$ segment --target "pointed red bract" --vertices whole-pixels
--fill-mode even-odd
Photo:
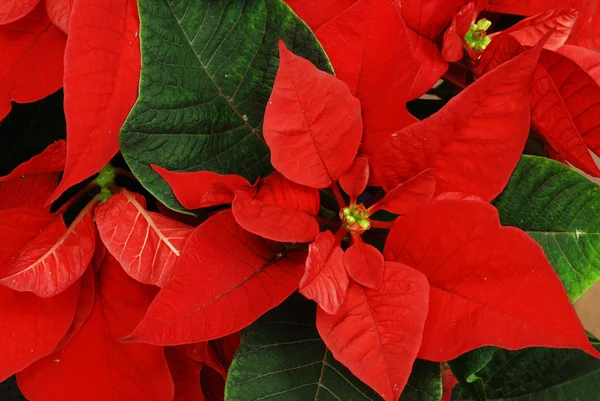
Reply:
[[[346,298],[346,293],[349,283],[349,277],[343,262],[343,251],[333,234],[329,231],[324,231],[318,235],[314,242],[309,245],[309,250],[305,272],[299,284],[299,292],[307,298],[313,300],[326,312],[332,314],[336,313]]]
[[[17,241],[13,237],[2,253],[3,259],[0,263],[0,284],[18,291],[30,291],[41,297],[46,298],[54,296],[64,291],[82,275],[89,264],[94,253],[96,239],[96,235],[91,210],[74,221],[67,229],[61,217],[53,217],[49,222],[26,241]],[[6,220],[16,220],[15,213],[27,214],[38,220],[39,215],[32,210],[14,209],[7,209],[0,216],[0,237],[4,238],[17,228],[16,221],[10,223]],[[21,230],[30,230],[34,227],[20,227]],[[26,219],[23,215],[17,219]]]
[[[382,209],[392,213],[402,215],[408,213],[411,209],[424,203],[428,202],[432,199],[436,189],[436,179],[434,170],[429,169],[422,172],[405,182],[387,192],[383,199],[373,207],[377,210]]]
[[[21,293],[0,285],[0,341],[3,345],[0,349],[0,382],[25,368],[37,360],[51,353],[68,330],[73,320],[79,296],[79,284],[75,283],[66,291],[52,298],[42,299],[30,293]]]
[[[360,144],[362,133],[360,102],[354,98],[345,84],[334,76],[320,70],[307,60],[294,54],[285,47],[284,42],[279,40],[280,63],[272,93],[266,108],[264,126],[264,138],[271,151],[271,162],[276,169],[291,181],[314,188],[327,188],[350,167]]]
[[[173,269],[187,238],[194,228],[154,212],[147,211],[143,205],[139,203],[134,194],[124,190],[122,192],[111,197],[107,202],[96,208],[95,217],[100,237],[110,253],[115,257],[129,276],[142,283],[164,287],[169,281],[173,274]]]
[[[361,102],[364,130],[360,152],[366,155],[371,155],[377,151],[382,141],[392,133],[419,120],[409,113],[406,107],[410,92],[421,64],[413,59],[410,40],[401,15],[400,3],[395,0],[360,0],[316,30],[316,35],[330,58],[337,77],[347,84],[352,92]]]
[[[382,254],[376,248],[369,244],[363,242],[359,234],[352,234],[353,244],[344,252],[343,259],[343,263],[346,268],[348,273],[353,280],[366,287],[371,288],[378,288],[382,281],[384,274],[384,259]]]
[[[569,0],[568,6],[575,9],[580,10],[579,16],[567,41],[568,44],[589,49],[598,52],[600,51],[600,30],[598,23],[600,20],[600,3],[596,0]]]
[[[173,401],[204,401],[205,399],[201,386],[200,379],[200,375],[203,365],[196,361],[185,356],[175,348],[169,347],[165,349],[165,354],[174,384],[175,395]]]
[[[335,315],[328,314],[319,309],[317,313],[317,327],[320,335],[335,358],[347,367],[351,372],[381,395],[385,401],[397,401],[406,384],[420,345],[426,316],[427,316],[429,287],[426,278],[417,271],[400,263],[386,262],[384,280],[381,286],[376,290],[365,288],[355,282],[350,285],[346,301]]]
[[[172,345],[210,340],[235,332],[250,324],[265,312],[278,305],[296,290],[304,266],[305,254],[301,252],[286,253],[282,246],[254,235],[240,228],[235,221],[230,211],[224,211],[212,216],[195,230],[188,239],[176,265],[173,278],[160,292],[149,308],[143,320],[127,339],[145,343]]]
[[[343,190],[349,195],[351,202],[356,200],[357,197],[364,192],[367,186],[369,178],[369,168],[368,159],[364,157],[357,157],[350,168],[339,178],[339,183]]]
[[[565,42],[569,36],[578,18],[579,11],[571,9],[561,9],[559,10],[552,10],[542,14],[522,20],[508,29],[502,32],[502,34],[509,34],[519,41],[522,45],[529,46],[535,46],[550,30],[555,30],[544,45],[544,49],[555,50],[561,47]]]
[[[522,54],[498,67],[478,80],[452,99],[437,113],[394,134],[371,164],[374,171],[382,180],[388,190],[428,168],[434,168],[437,181],[436,192],[458,191],[475,194],[489,201],[501,192],[518,162],[529,133],[529,105],[528,98],[532,74],[538,60],[541,46]]]
[[[64,32],[68,34],[69,27],[69,23],[71,11],[75,0],[45,0],[47,13],[51,21]]]
[[[40,154],[33,157],[29,160],[19,165],[9,174],[0,178],[0,209],[15,208],[28,208],[49,211],[49,206],[45,206],[46,201],[55,189],[57,185],[59,174],[64,168],[66,153],[66,142],[61,140],[50,145]]]
[[[100,400],[123,401],[141,400],[156,401],[173,401],[173,384],[162,347],[140,344],[125,344],[116,340],[129,332],[141,318],[156,292],[154,288],[140,284],[127,276],[114,258],[108,254],[100,271],[100,284],[92,314],[79,332],[64,349],[41,360],[17,375],[19,387],[27,399],[33,401],[96,401]]]
[[[108,2],[104,0],[79,0],[74,3],[70,19],[69,35],[65,55],[65,75],[64,86],[68,147],[66,168],[61,182],[51,199],[55,200],[67,189],[101,170],[119,150],[118,135],[122,125],[137,97],[141,58],[139,44],[139,21],[136,0],[118,0]]]
[[[318,190],[289,181],[278,172],[274,172],[262,181],[261,186],[254,199],[247,191],[237,191],[232,206],[232,212],[238,224],[247,231],[273,241],[286,242],[309,242],[314,240],[319,232],[319,225],[316,217],[320,207]]]
[[[431,286],[429,311],[419,358],[435,361],[447,361],[480,346],[492,345],[512,350],[536,346],[567,348],[579,348],[593,355],[599,355],[588,340],[561,282],[546,258],[543,249],[524,232],[515,228],[501,226],[496,208],[486,203],[473,201],[440,201],[419,207],[398,220],[388,236],[384,252],[385,258],[410,265],[425,274]]]
[[[170,186],[179,202],[186,208],[190,210],[233,203],[234,195],[236,190],[243,190],[249,192],[250,195],[254,195],[254,190],[246,179],[237,175],[223,175],[209,171],[187,172],[176,172],[170,171],[156,165],[152,165],[153,170],[157,172]]]
[[[596,115],[600,109],[600,86],[581,68],[574,62],[554,52],[543,50],[538,65],[535,69],[530,94],[532,127],[548,141],[549,145],[576,167],[593,176],[600,176],[600,171],[590,154],[588,146],[595,152],[600,152],[600,131],[596,125]],[[477,75],[485,73],[525,50],[516,38],[502,33],[496,37],[481,58],[476,70]]]
[[[8,24],[21,18],[33,10],[36,5],[41,1],[39,0],[5,0],[0,3],[0,25]]]
[[[46,14],[43,3],[40,3],[34,10],[21,19],[6,25],[0,25],[0,53],[2,57],[0,61],[0,120],[6,116],[11,108],[10,100],[21,103],[34,102],[53,93],[62,86],[63,78],[63,59],[66,40],[64,33],[51,23]]]

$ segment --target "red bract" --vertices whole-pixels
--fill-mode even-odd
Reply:
[[[541,134],[558,153],[575,166],[593,176],[599,176],[600,172],[589,152],[588,148],[596,153],[600,152],[600,132],[596,123],[596,116],[600,106],[600,86],[580,67],[576,63],[561,55],[548,50],[543,50],[539,62],[536,67],[530,92],[531,110],[531,119],[534,129]],[[494,38],[491,45],[484,53],[475,69],[478,74],[486,73],[507,60],[524,51],[525,47],[519,42],[521,30],[513,30],[509,34],[503,33]]]
[[[0,63],[0,119],[4,118],[11,109],[10,101],[22,103],[33,102],[49,95],[57,90],[62,86],[63,68],[63,58],[66,40],[66,36],[56,26],[52,25],[46,13],[42,2],[36,8],[24,17],[6,25],[0,25],[0,52],[2,56]]]
[[[166,348],[165,353],[174,384],[174,397],[173,401],[203,401],[205,400],[200,381],[200,376],[203,365],[196,361],[187,357],[175,348]]]
[[[497,212],[491,205],[474,201],[440,201],[419,207],[397,221],[386,242],[384,254],[387,259],[407,264],[422,272],[427,278],[431,286],[429,310],[419,357],[436,361],[445,361],[455,358],[465,352],[484,345],[494,345],[509,349],[517,349],[530,346],[545,346],[581,349],[593,355],[599,355],[594,347],[590,344],[561,283],[539,245],[522,231],[500,225]]]
[[[75,0],[45,0],[47,12],[49,17],[52,22],[64,32],[68,34],[69,28],[69,23],[71,11]]]
[[[42,400],[79,401],[106,400],[125,401],[136,400],[169,401],[173,400],[173,384],[162,347],[143,344],[126,344],[116,341],[131,330],[143,315],[147,306],[157,291],[152,287],[141,285],[128,277],[113,257],[108,254],[99,272],[99,286],[93,311],[81,329],[64,349],[41,360],[17,375],[19,386],[25,396],[31,401]]]
[[[66,141],[59,141],[48,146],[43,152],[18,166],[9,174],[0,178],[0,209],[20,207],[49,211],[49,206],[45,206],[46,201],[56,188],[60,172],[64,169],[66,154]]]
[[[361,144],[361,153],[371,155],[379,149],[380,143],[392,133],[417,121],[406,109],[406,103],[420,66],[418,62],[412,58],[411,46],[406,27],[402,19],[400,5],[397,1],[383,0],[360,0],[320,27],[316,32],[317,37],[323,45],[334,67],[337,77],[349,86],[350,90],[361,102],[364,132]]]
[[[47,299],[40,298],[30,293],[21,293],[0,285],[0,314],[2,318],[0,322],[0,338],[2,345],[0,352],[0,381],[4,381],[9,377],[25,368],[39,359],[53,352],[69,328],[73,320],[79,297],[79,284],[77,283],[63,293],[55,297]]]
[[[91,213],[88,207],[68,228],[60,216],[45,215],[34,210],[18,209],[6,209],[0,212],[0,229],[2,238],[7,238],[9,243],[2,251],[0,258],[0,284],[18,291],[30,291],[43,298],[52,297],[64,291],[82,275],[92,259],[95,247],[96,235]]]
[[[539,14],[556,8],[565,4],[569,0],[489,0],[489,4],[487,10],[504,13],[529,16]]]
[[[347,86],[333,76],[319,70],[307,60],[294,55],[279,41],[280,64],[272,93],[265,112],[264,134],[265,140],[272,152],[270,161],[278,171],[291,181],[316,188],[327,188],[351,165],[361,140],[362,126],[359,101],[352,96]]]
[[[17,20],[24,16],[34,9],[34,8],[41,0],[5,0],[0,5],[0,25],[9,23]]]
[[[237,331],[249,324],[266,311],[278,305],[296,289],[301,275],[305,254],[301,252],[286,251],[284,247],[243,230],[236,223],[230,211],[223,211],[213,216],[195,230],[188,239],[176,264],[174,275],[169,283],[164,287],[150,306],[143,320],[128,338],[132,340],[156,344],[173,345],[214,339]]]
[[[358,377],[374,389],[387,401],[397,401],[407,381],[420,344],[428,308],[428,284],[426,278],[419,272],[400,263],[386,262],[384,283],[376,290],[365,288],[355,282],[349,286],[346,300],[338,312],[332,315],[319,310],[317,317],[317,327],[321,336],[336,359],[340,361]]]
[[[392,135],[374,160],[372,167],[386,189],[390,189],[425,169],[433,168],[437,179],[437,192],[458,191],[477,195],[486,200],[491,200],[503,189],[519,159],[529,132],[529,105],[527,99],[533,71],[538,62],[540,47],[515,58],[485,75],[454,98],[438,112],[427,119],[412,125]]]
[[[122,0],[107,2],[103,0],[80,0],[74,3],[70,18],[69,36],[65,52],[65,112],[68,130],[67,135],[68,139],[67,162],[64,175],[60,184],[50,200],[56,200],[67,189],[101,170],[119,150],[118,139],[119,130],[136,99],[140,67],[139,32],[139,19],[135,0]]]
[[[192,232],[193,228],[154,212],[149,212],[145,208],[132,193],[125,190],[113,196],[107,202],[95,209],[95,216],[100,236],[109,251],[121,265],[127,274],[139,282],[163,287],[168,283],[173,274],[173,270],[185,241]]]

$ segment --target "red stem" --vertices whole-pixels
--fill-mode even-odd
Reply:
[[[339,188],[336,182],[333,182],[331,186],[332,191],[337,203],[340,208],[341,209],[347,206],[346,205],[346,204]]]
[[[97,187],[97,183],[94,181],[89,182],[83,189],[76,194],[61,206],[55,213],[57,215],[62,215],[83,197],[89,193],[93,189]]]
[[[323,225],[329,227],[336,228],[340,227],[341,223],[340,221],[332,221],[320,216],[316,216],[316,218],[320,225]]]
[[[371,228],[375,228],[386,229],[388,230],[392,228],[394,224],[394,222],[388,222],[382,221],[372,220],[370,221],[371,225]]]

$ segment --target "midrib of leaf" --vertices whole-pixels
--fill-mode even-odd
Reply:
[[[258,133],[257,129],[252,126],[243,116],[243,115],[223,92],[201,60],[192,43],[181,26],[180,21],[177,17],[172,7],[170,2],[165,0],[174,19],[177,21],[176,24],[179,28],[188,45],[196,57],[197,61],[204,71],[207,77],[209,78],[221,97],[225,100],[230,107],[237,115],[243,123],[245,125],[250,129],[252,133],[264,143],[264,139]],[[241,13],[233,27],[235,27],[242,15]],[[240,85],[242,84],[245,76],[240,79]],[[184,14],[181,21],[185,18]],[[249,68],[252,64],[251,61]],[[264,31],[263,33],[263,39],[264,37]],[[199,27],[200,30],[201,25]]]
[[[55,243],[51,248],[34,262],[27,267],[21,270],[14,274],[3,279],[3,280],[20,275],[36,267],[40,263],[45,263],[44,259],[55,253],[56,251],[73,232],[83,220],[93,207],[95,207],[99,200],[92,200],[86,206],[79,214],[65,232]],[[57,218],[61,218],[61,216],[57,216]],[[52,223],[57,220],[56,219],[52,221]]]
[[[162,232],[156,225],[151,217],[141,206],[134,197],[128,191],[124,190],[122,192],[129,202],[135,207],[138,212],[146,221],[148,225],[157,235],[162,242],[166,244],[170,251],[178,257],[180,256],[180,251],[174,247],[174,246],[166,236]],[[134,224],[130,232],[133,231],[135,224]]]

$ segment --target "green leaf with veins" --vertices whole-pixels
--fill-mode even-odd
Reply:
[[[332,72],[332,68],[322,48],[307,25],[281,0],[139,0],[142,69],[138,99],[123,127],[120,136],[121,150],[130,168],[146,189],[169,207],[183,211],[168,185],[150,168],[151,163],[174,171],[192,171],[207,170],[225,174],[240,174],[251,181],[272,171],[269,151],[262,137],[263,116],[278,67],[278,39],[282,38],[291,51],[310,60],[322,70]]]
[[[577,299],[600,278],[600,187],[572,169],[556,161],[534,156],[523,156],[504,191],[494,202],[499,211],[502,224],[523,229],[542,246],[550,262],[561,279],[570,298],[573,302]]]
[[[225,401],[246,401],[269,400],[303,401],[307,400],[324,401],[382,401],[381,397],[355,377],[340,363],[334,359],[320,338],[315,325],[315,304],[296,294],[280,306],[269,312],[242,332],[242,341],[229,371],[226,386]],[[442,395],[440,364],[417,360],[407,386],[401,397],[401,401],[439,401]]]
[[[460,370],[453,370],[456,366],[456,361],[450,365],[460,382],[453,390],[452,399],[456,400],[475,399],[473,400],[525,401],[597,401],[600,393],[600,361],[578,350],[568,349],[531,348],[517,351],[510,351],[496,348],[488,362],[483,366],[478,366],[476,374],[483,384],[487,398],[479,396],[473,392],[474,388],[465,383],[460,374]],[[464,366],[468,365],[468,361],[475,363],[481,355],[473,351],[460,357]],[[600,343],[592,342],[596,348],[600,348]]]

